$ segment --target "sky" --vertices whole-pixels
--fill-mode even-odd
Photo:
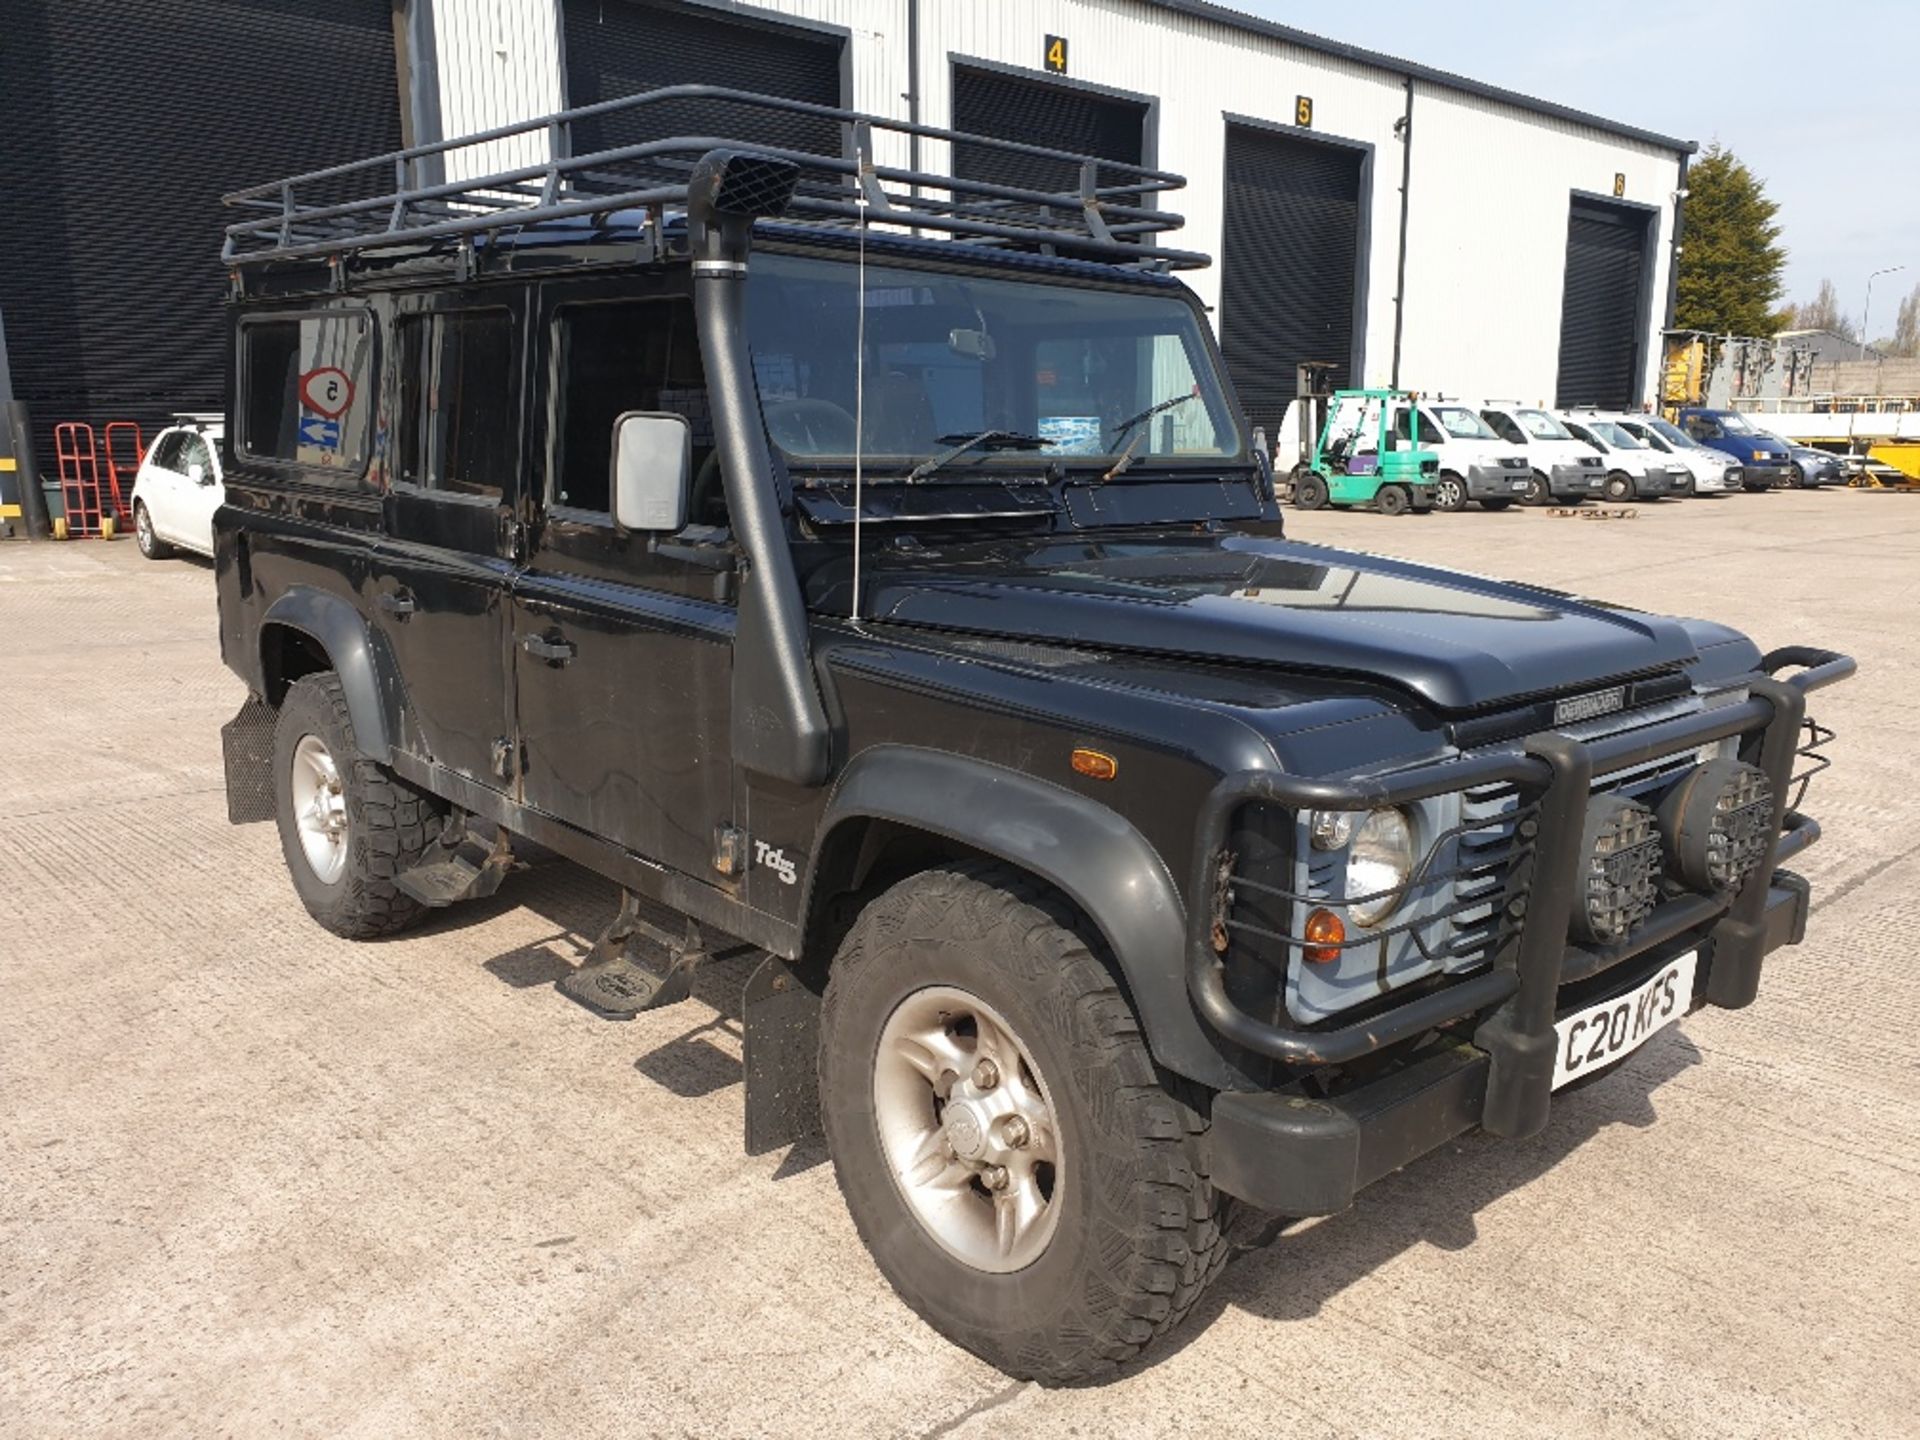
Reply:
[[[1906,270],[1875,279],[1870,323],[1877,339],[1890,333],[1896,300],[1920,285],[1920,193],[1912,158],[1920,114],[1908,82],[1920,49],[1920,0],[1750,0],[1746,3],[1677,5],[1614,0],[1602,5],[1486,0],[1441,5],[1428,0],[1373,0],[1361,5],[1313,6],[1276,0],[1224,0],[1234,7],[1291,26],[1571,106],[1658,133],[1727,146],[1756,172],[1780,208],[1787,302],[1811,300],[1824,277],[1834,281],[1843,310],[1858,322],[1870,272],[1901,264]]]

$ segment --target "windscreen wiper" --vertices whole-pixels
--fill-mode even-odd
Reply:
[[[1101,478],[1101,484],[1110,481],[1127,470],[1133,463],[1139,444],[1149,431],[1137,428],[1156,416],[1197,398],[1197,389],[1168,397],[1120,423],[1114,431],[1113,438],[1116,442],[1131,432],[1137,431],[1112,466]]]
[[[1037,450],[1056,443],[1043,437],[998,429],[991,429],[968,436],[953,434],[938,437],[938,442],[953,447],[915,466],[905,477],[907,483],[922,482],[956,459],[976,450]]]

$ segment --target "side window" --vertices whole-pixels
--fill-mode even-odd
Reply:
[[[373,326],[362,311],[243,320],[239,330],[239,450],[250,458],[336,472],[342,479],[359,476],[367,460],[373,356]]]
[[[1510,418],[1499,412],[1489,410],[1481,412],[1481,418],[1499,435],[1510,443],[1520,444],[1524,442],[1518,427]]]
[[[403,317],[396,332],[399,397],[396,412],[394,475],[398,482],[451,495],[498,499],[509,489],[517,461],[513,373],[518,357],[511,312],[488,309]]]
[[[199,466],[202,479],[211,478],[213,466],[206,445],[198,434],[182,434],[177,464],[173,467],[183,474],[191,476],[195,466]]]
[[[1572,422],[1565,422],[1567,428],[1574,437],[1598,449],[1606,449],[1595,435],[1582,425]]]
[[[167,432],[156,442],[150,462],[155,467],[177,473],[184,473],[184,464],[181,459],[181,452],[187,436],[186,432],[176,430]]]
[[[692,499],[689,512],[692,523],[724,525],[726,513],[691,301],[683,298],[582,303],[560,307],[555,316],[550,432],[553,437],[548,490],[550,505],[600,516],[609,513],[612,433],[615,418],[627,411],[671,412],[687,418],[692,436]]]

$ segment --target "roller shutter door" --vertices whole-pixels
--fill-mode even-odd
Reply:
[[[1296,367],[1305,360],[1331,362],[1336,386],[1352,384],[1363,156],[1358,150],[1243,126],[1228,127],[1220,310],[1222,351],[1239,394],[1253,421],[1275,436],[1297,388]]]
[[[1632,408],[1639,400],[1648,212],[1576,199],[1570,216],[1556,400],[1562,406],[1595,405],[1614,410]]]
[[[223,227],[232,219],[218,197],[234,188],[393,149],[402,142],[391,0],[59,0],[0,0],[0,134],[4,135],[6,198],[0,209],[0,290],[15,391],[33,407],[41,468],[54,473],[51,425],[61,420],[137,419],[149,437],[177,409],[219,410],[225,402],[225,276],[219,258]]]
[[[1146,104],[1096,94],[1045,80],[959,66],[953,72],[952,128],[958,131],[1093,156],[1134,165],[1143,164]],[[1079,168],[1073,163],[959,144],[953,147],[953,173],[960,177],[1031,189],[1077,192],[1080,184]]]
[[[712,8],[695,8],[652,0],[565,0],[563,7],[567,104],[575,108],[671,85],[710,84],[835,107],[842,106],[842,38],[792,25],[733,17]],[[675,135],[714,134],[818,153],[841,153],[841,127],[833,121],[769,111],[721,101],[678,101],[636,114],[620,114],[576,124],[574,140],[576,153]]]

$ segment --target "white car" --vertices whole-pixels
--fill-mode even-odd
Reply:
[[[1682,464],[1693,477],[1693,495],[1735,493],[1742,489],[1744,477],[1741,466],[1731,455],[1698,443],[1683,430],[1659,416],[1643,414],[1617,416],[1619,425],[1654,450],[1667,457],[1667,464]]]
[[[1594,411],[1560,416],[1569,432],[1601,453],[1606,469],[1604,492],[1608,499],[1616,502],[1684,495],[1691,482],[1691,472],[1679,466],[1669,467],[1665,458],[1645,445],[1612,417]]]
[[[1556,499],[1579,502],[1602,493],[1606,477],[1604,459],[1595,447],[1573,436],[1557,417],[1542,409],[1512,402],[1484,401],[1479,408],[1480,418],[1502,439],[1521,450],[1530,463],[1534,483],[1526,496],[1526,504],[1545,505]]]
[[[178,423],[160,432],[151,445],[137,473],[131,500],[135,533],[140,552],[149,559],[165,559],[178,548],[213,556],[213,515],[224,500],[224,486],[218,456],[223,421],[211,417],[181,415]]]
[[[1494,433],[1469,406],[1454,400],[1422,399],[1417,402],[1418,433],[1415,437],[1408,404],[1396,403],[1392,422],[1396,436],[1436,455],[1439,463],[1434,492],[1435,508],[1445,511],[1463,511],[1471,499],[1489,510],[1501,510],[1518,500],[1526,500],[1536,487],[1531,464],[1524,450],[1518,451]]]

